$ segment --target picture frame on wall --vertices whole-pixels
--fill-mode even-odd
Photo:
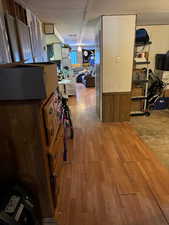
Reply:
[[[86,63],[90,63],[91,59],[92,56],[94,60],[95,58],[95,50],[93,49],[87,50],[89,49],[82,49],[82,53],[83,63],[85,64]]]
[[[44,26],[44,33],[47,34],[54,34],[54,24],[50,23],[45,23]]]

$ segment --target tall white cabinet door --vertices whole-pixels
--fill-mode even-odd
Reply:
[[[103,16],[102,19],[103,39],[102,50],[103,56],[102,54],[103,60],[103,93],[126,92],[130,92],[131,90],[132,77],[133,61],[134,49],[135,35],[136,19],[136,15],[121,15],[117,16]]]

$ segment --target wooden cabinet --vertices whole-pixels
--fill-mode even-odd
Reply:
[[[58,189],[58,179],[63,162],[63,152],[64,148],[63,141],[63,128],[59,118],[58,109],[58,100],[54,92],[57,86],[57,78],[56,67],[53,63],[52,65],[45,64],[43,70],[33,66],[23,65],[18,67],[11,65],[5,65],[1,71],[2,76],[4,69],[9,77],[6,82],[4,77],[3,86],[5,87],[0,89],[0,185],[2,185],[6,182],[11,182],[11,180],[17,180],[22,182],[34,193],[37,198],[37,203],[40,217],[45,218],[53,218],[56,204]],[[9,86],[8,82],[10,82],[11,88],[17,87],[21,89],[20,95],[16,96],[17,88],[15,88],[16,92],[11,92],[11,90],[7,88]],[[42,94],[37,99],[37,87],[42,85],[43,90]],[[18,74],[20,74],[20,79],[14,79]],[[36,80],[40,74],[42,79]],[[3,98],[4,92],[8,98]],[[15,80],[15,85],[13,84],[11,79]],[[55,75],[55,82],[51,83],[54,79],[54,73]],[[49,70],[45,70],[48,66]],[[39,81],[43,79],[43,83]],[[25,89],[23,84],[26,84]],[[34,71],[33,75],[31,71]],[[35,79],[31,79],[32,76]],[[29,82],[26,82],[28,78]],[[5,90],[3,93],[2,89]]]
[[[36,194],[39,205],[39,213],[42,218],[53,217],[56,204],[56,198],[58,185],[56,180],[63,164],[63,152],[64,148],[63,141],[63,128],[53,111],[51,117],[51,109],[54,110],[54,106],[51,104],[56,101],[54,96],[52,95],[46,103],[38,101],[28,101],[0,102],[0,155],[1,163],[0,176],[1,182],[13,179],[17,179],[23,182]],[[48,114],[49,112],[49,119],[45,119],[44,112]],[[50,127],[52,123],[52,128]],[[54,131],[50,130],[54,129]]]
[[[0,102],[0,151],[1,165],[0,174],[1,182],[12,179],[16,179],[20,180],[30,187],[36,195],[39,203],[40,213],[41,217],[52,217],[54,214],[54,206],[55,200],[52,192],[56,188],[52,186],[51,177],[55,175],[62,160],[63,144],[62,136],[55,134],[54,140],[51,147],[47,141],[45,121],[43,114],[44,106],[38,101],[26,102],[22,101],[20,102]],[[50,170],[48,158],[49,154],[54,156],[52,170]],[[57,168],[56,172],[53,168]],[[57,129],[61,131],[61,128]]]
[[[50,146],[55,138],[56,135],[60,126],[60,120],[57,114],[57,102],[56,98],[53,96],[49,101],[44,107],[44,115],[46,130],[47,138],[47,142],[49,146]]]

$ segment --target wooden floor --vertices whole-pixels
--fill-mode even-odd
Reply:
[[[71,162],[65,165],[62,174],[60,193],[56,215],[58,219],[59,225],[164,225],[169,224],[169,173],[159,162],[128,123],[103,124],[98,121],[95,112],[95,89],[86,89],[82,86],[78,86],[77,93],[77,101],[75,98],[71,99],[71,106],[75,130],[75,136],[70,156]]]

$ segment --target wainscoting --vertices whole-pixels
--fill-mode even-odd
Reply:
[[[130,105],[131,105],[130,101],[131,93],[129,92],[116,92],[112,93],[103,93],[102,96],[102,108],[103,116],[102,114],[103,122],[116,122],[129,121],[130,117],[129,115],[130,111]]]

